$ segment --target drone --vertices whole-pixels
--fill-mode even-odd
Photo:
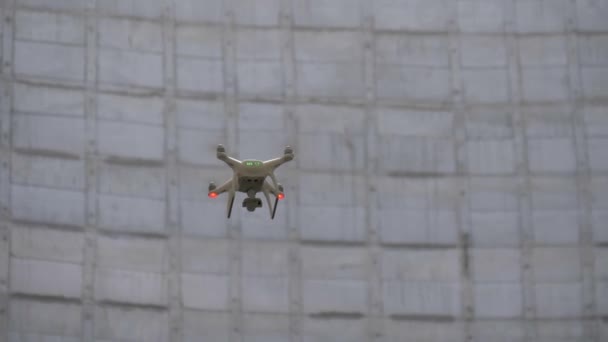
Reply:
[[[294,156],[293,150],[290,146],[286,146],[283,156],[265,161],[257,160],[245,160],[241,161],[227,155],[225,148],[221,144],[217,146],[216,153],[217,158],[225,162],[233,171],[233,176],[218,188],[214,182],[209,182],[208,193],[209,198],[216,198],[224,192],[228,192],[227,217],[230,219],[236,192],[242,192],[248,194],[242,203],[242,207],[246,207],[249,212],[253,212],[256,209],[262,207],[262,200],[256,197],[258,192],[262,192],[266,198],[270,212],[271,219],[274,219],[278,203],[278,201],[285,198],[284,190],[282,185],[278,183],[274,172],[278,167],[287,162],[293,160]],[[273,205],[271,206],[270,194],[276,197]],[[267,177],[271,178],[272,184],[268,182]]]

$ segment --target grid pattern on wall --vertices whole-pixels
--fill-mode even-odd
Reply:
[[[0,157],[0,341],[263,341],[600,341],[608,339],[608,80],[608,1],[601,0],[88,0],[6,0],[1,2]],[[295,147],[296,159],[278,170],[287,194],[272,222],[265,207],[251,214],[242,210],[237,198],[231,221],[225,219],[225,199],[207,199],[207,183],[229,177],[229,171],[214,156],[220,142],[236,157],[267,159],[280,154],[287,143]]]

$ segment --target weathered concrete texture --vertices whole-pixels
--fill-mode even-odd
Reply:
[[[608,338],[608,0],[3,0],[0,9],[0,341],[93,341],[190,342],[198,341],[297,342],[353,341],[600,342]],[[231,174],[214,156],[218,142],[239,158],[269,159],[280,154],[285,144],[294,146],[297,158],[277,171],[288,195],[272,222],[265,207],[253,213],[243,211],[237,198],[232,220],[226,222],[224,198],[211,201],[206,195],[208,181],[221,182]]]

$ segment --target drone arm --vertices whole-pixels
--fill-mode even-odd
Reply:
[[[234,169],[234,167],[241,164],[241,161],[229,156],[224,152],[218,152],[217,154],[217,158],[220,160],[224,161],[228,166]]]
[[[230,179],[220,186],[208,192],[210,193],[214,193],[217,195],[219,195],[231,189],[233,185],[233,179]]]
[[[268,167],[270,170],[274,170],[283,164],[293,159],[293,155],[284,155],[284,156],[277,158],[272,159],[264,162],[264,165]]]

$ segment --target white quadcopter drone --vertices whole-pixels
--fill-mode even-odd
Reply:
[[[233,177],[217,188],[214,182],[210,182],[208,189],[209,190],[208,197],[214,198],[223,193],[228,191],[227,217],[230,218],[236,191],[246,193],[248,197],[244,199],[242,206],[247,208],[248,211],[252,212],[257,208],[262,207],[262,199],[256,198],[256,194],[261,191],[266,198],[270,212],[271,219],[274,219],[278,202],[285,197],[282,184],[278,183],[274,174],[274,170],[284,163],[293,160],[294,156],[293,150],[289,145],[285,148],[283,156],[265,161],[255,160],[245,160],[241,161],[227,155],[223,145],[217,145],[217,158],[225,162],[233,171]],[[275,195],[275,204],[271,206],[270,194]],[[270,177],[273,184],[270,184],[265,177]]]

